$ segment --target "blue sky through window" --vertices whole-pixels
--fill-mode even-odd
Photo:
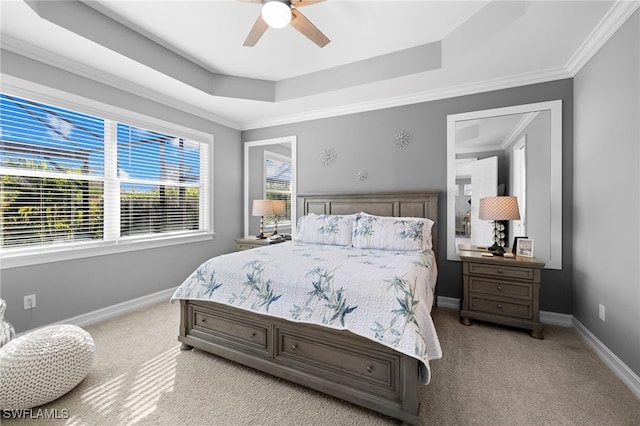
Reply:
[[[267,165],[266,169],[267,173],[266,177],[268,181],[287,182],[291,183],[291,164],[289,163],[267,159],[266,161]]]
[[[70,171],[97,176],[104,175],[104,119],[14,97],[0,93],[0,162],[3,166],[26,167],[25,163],[36,163],[40,167],[52,172],[56,171],[66,173]]]
[[[104,176],[105,120],[100,118],[0,93],[0,166],[15,168],[26,168],[33,167],[51,172],[87,174],[97,176]],[[199,183],[200,165],[199,143],[124,124],[117,123],[118,175],[122,180],[140,180],[161,182],[190,183]],[[136,190],[145,190],[143,185]]]
[[[117,128],[118,152],[118,176],[123,179],[135,179],[178,182],[198,182],[200,170],[199,157],[199,144],[188,140],[130,126],[119,122]]]

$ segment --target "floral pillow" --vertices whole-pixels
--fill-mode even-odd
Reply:
[[[352,243],[354,247],[387,250],[401,250],[405,251],[416,250],[427,250],[432,248],[431,229],[434,223],[433,221],[424,218],[375,216],[364,213],[358,213],[354,219],[353,238]]]
[[[350,246],[352,242],[353,221],[356,215],[318,215],[312,213],[299,218],[297,224],[297,231],[295,241],[318,244],[324,244],[344,246]]]

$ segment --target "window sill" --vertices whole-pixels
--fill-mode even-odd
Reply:
[[[43,249],[36,252],[20,252],[8,253],[4,251],[0,257],[0,270],[41,264],[100,256],[165,247],[176,245],[212,240],[215,233],[200,233],[187,235],[165,236],[161,238],[151,238],[124,240],[116,242],[83,243],[71,246]]]

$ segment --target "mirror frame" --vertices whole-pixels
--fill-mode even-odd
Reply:
[[[447,260],[460,261],[455,245],[455,183],[456,179],[455,152],[455,135],[456,123],[460,121],[487,118],[496,116],[517,114],[547,110],[551,111],[550,157],[551,180],[550,191],[550,212],[549,259],[536,256],[545,263],[545,269],[562,269],[562,100],[551,101],[506,107],[448,115],[447,120]]]
[[[271,145],[279,145],[285,143],[291,143],[291,149],[292,182],[291,211],[291,219],[292,225],[290,234],[295,235],[295,225],[297,218],[297,138],[295,135],[283,137],[253,141],[249,141],[244,143],[244,230],[244,236],[247,236],[249,231],[249,214],[250,210],[249,203],[249,150],[251,147]]]

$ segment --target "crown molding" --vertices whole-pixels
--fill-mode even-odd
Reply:
[[[526,127],[539,115],[540,111],[530,112],[526,113],[522,118],[510,132],[500,146],[503,150],[507,148]]]
[[[487,146],[472,148],[464,148],[456,149],[456,154],[471,154],[475,153],[484,152],[501,151],[505,149],[500,145],[490,145],[492,146]]]
[[[2,35],[1,47],[8,51],[94,81],[167,106],[240,131],[240,123],[215,114],[187,103],[124,79],[112,75],[95,68],[81,64],[75,61],[7,35]]]
[[[573,78],[602,47],[640,6],[640,0],[617,0],[616,2],[569,60],[565,67]]]
[[[402,106],[492,91],[558,80],[573,77],[563,68],[557,68],[513,76],[454,86],[441,89],[431,90],[378,100],[353,104],[339,107],[313,111],[297,114],[290,114],[280,117],[243,123],[240,130],[250,130],[314,120]]]

